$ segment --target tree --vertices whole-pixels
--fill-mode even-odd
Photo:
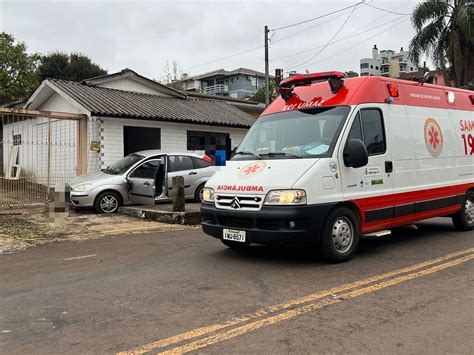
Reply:
[[[172,60],[171,66],[168,60],[166,63],[161,81],[165,85],[171,87],[178,90],[185,90],[184,80],[186,76],[181,69],[179,64],[176,60]]]
[[[74,81],[79,81],[90,78],[107,74],[107,71],[91,61],[91,59],[84,55],[79,53],[73,53],[69,54],[61,52],[54,52],[41,57],[41,62],[38,68],[38,76],[40,81],[49,78],[60,79]]]
[[[410,55],[414,62],[418,63],[422,54],[429,56],[442,71],[447,85],[450,81],[447,68],[450,67],[455,86],[460,87],[474,84],[474,41],[474,30],[472,26],[474,18],[474,2],[470,0],[425,0],[416,6],[411,18],[416,34],[410,44]]]
[[[249,97],[249,100],[256,101],[256,102],[265,103],[265,87],[262,87],[258,89],[257,90],[253,95]],[[269,82],[269,101],[271,102],[276,99],[277,95],[278,97],[278,93],[277,86],[275,80],[270,79]]]
[[[351,71],[348,71],[344,72],[344,77],[347,78],[358,77],[359,75],[358,73],[350,70]]]
[[[38,84],[36,72],[39,56],[36,54],[30,54],[26,53],[26,46],[24,42],[16,42],[15,38],[10,34],[3,32],[0,35],[0,105],[26,98],[34,91]]]

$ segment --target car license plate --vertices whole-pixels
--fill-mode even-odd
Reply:
[[[235,230],[227,229],[223,229],[223,239],[231,241],[241,242],[245,242],[246,238],[246,232],[244,231]]]

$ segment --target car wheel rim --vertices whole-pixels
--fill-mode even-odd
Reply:
[[[332,239],[333,245],[336,251],[342,254],[347,252],[351,247],[353,243],[354,235],[352,224],[348,218],[344,217],[340,217],[334,224],[332,230]]]
[[[472,225],[474,221],[474,202],[468,199],[465,204],[465,216],[466,220],[469,225]]]
[[[113,213],[118,207],[118,202],[117,198],[111,195],[107,195],[102,198],[100,204],[101,210],[106,213]]]
[[[199,192],[198,196],[199,194],[199,199],[201,203],[203,200],[203,188],[200,188]]]

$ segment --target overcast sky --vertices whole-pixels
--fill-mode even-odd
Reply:
[[[371,57],[371,49],[375,43],[379,49],[395,49],[406,48],[414,34],[409,17],[381,11],[363,4],[323,18],[285,29],[278,28],[319,16],[356,4],[358,0],[350,1],[228,1],[224,0],[214,1],[113,1],[109,0],[59,1],[44,0],[40,1],[0,0],[0,30],[8,32],[27,44],[29,52],[47,53],[52,51],[81,52],[108,71],[113,72],[128,67],[147,77],[161,79],[167,62],[177,61],[182,70],[193,75],[220,68],[231,70],[242,66],[264,72],[264,53],[263,46],[264,24],[277,31],[270,31],[270,73],[276,68],[301,71],[352,70],[359,72],[359,58]],[[397,1],[365,0],[375,6],[398,13],[410,13],[419,0],[401,0]],[[259,49],[227,59],[222,58],[255,48]]]

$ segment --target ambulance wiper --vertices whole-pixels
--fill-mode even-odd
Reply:
[[[255,153],[244,151],[239,151],[234,154],[236,155],[251,155],[260,160],[263,158],[259,155]]]
[[[263,154],[261,155],[270,156],[285,156],[294,158],[298,158],[299,159],[303,157],[301,156],[284,152],[271,152],[269,153]]]

